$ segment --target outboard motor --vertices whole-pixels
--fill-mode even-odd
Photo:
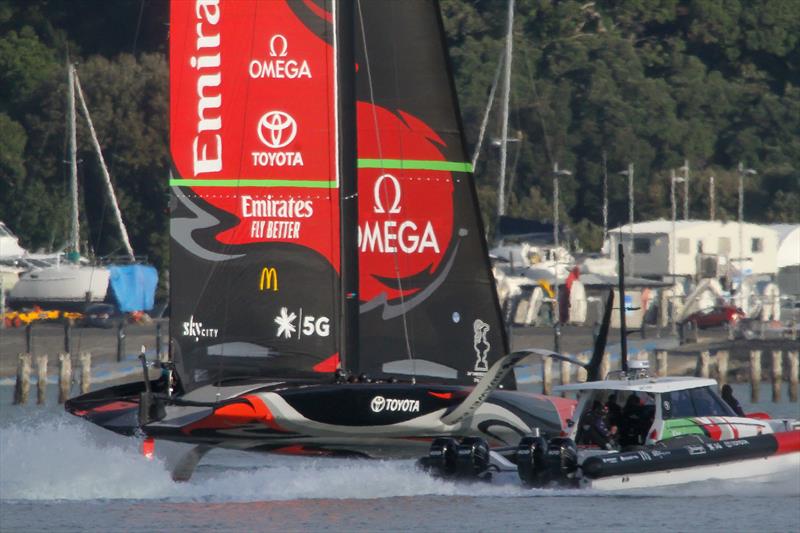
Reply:
[[[577,447],[572,439],[566,438],[553,438],[548,442],[542,437],[525,437],[519,443],[516,455],[517,466],[519,477],[526,486],[533,487],[543,487],[553,483],[564,486],[572,486],[576,483],[573,475],[577,469],[578,463]]]
[[[429,471],[435,476],[446,477],[454,475],[457,467],[456,462],[459,443],[456,439],[447,437],[441,437],[434,440],[430,446],[428,457],[423,458],[418,462],[422,468]]]
[[[569,481],[569,477],[577,470],[578,462],[578,456],[577,447],[574,441],[568,438],[553,438],[548,442],[547,460],[547,464],[551,477],[551,481],[555,481],[561,484]]]
[[[455,438],[444,437],[435,439],[432,443],[427,457],[420,459],[419,466],[435,476],[442,477],[456,477],[464,479],[478,479],[487,480],[491,478],[490,468],[490,449],[488,443],[480,437],[468,437],[463,439],[460,444]]]
[[[459,477],[469,478],[480,477],[487,472],[490,460],[490,450],[488,444],[483,438],[477,437],[468,437],[463,439],[457,450],[456,467],[456,472]]]
[[[518,445],[515,457],[519,477],[525,486],[536,487],[542,486],[547,483],[544,478],[545,464],[545,453],[547,449],[547,442],[543,437],[537,436],[528,436],[521,439]]]

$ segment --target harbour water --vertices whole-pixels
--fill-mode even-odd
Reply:
[[[416,470],[412,461],[372,461],[293,458],[221,451],[208,454],[189,483],[173,483],[161,459],[149,461],[140,455],[138,440],[120,437],[65,414],[58,405],[15,407],[10,405],[12,387],[1,386],[0,399],[0,531],[170,531],[193,530],[228,531],[396,531],[421,530],[444,531],[502,531],[514,529],[537,531],[613,530],[618,531],[796,531],[800,523],[800,469],[770,480],[711,481],[674,487],[611,494],[590,491],[530,490],[522,488],[512,474],[488,483],[462,484],[436,480]],[[775,416],[800,416],[797,402],[749,404],[747,386],[737,385],[735,391],[747,411],[768,411]],[[156,452],[174,452],[169,443],[158,443]]]

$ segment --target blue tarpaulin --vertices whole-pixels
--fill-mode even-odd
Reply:
[[[110,285],[116,302],[120,311],[124,312],[143,311],[151,310],[154,306],[154,298],[158,280],[157,270],[151,265],[125,265],[123,266],[110,266]]]

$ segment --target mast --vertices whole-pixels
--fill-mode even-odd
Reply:
[[[505,214],[505,180],[507,161],[508,127],[508,120],[510,93],[513,38],[514,0],[509,0],[508,9],[508,22],[505,51],[505,64],[504,73],[502,118],[501,135],[501,162],[499,186],[498,201],[498,225],[499,223],[499,217]]]
[[[618,244],[618,281],[620,297],[619,309],[620,317],[620,344],[621,370],[626,374],[628,370],[627,355],[627,341],[626,318],[626,304],[624,278],[624,256],[623,245],[620,241]]]
[[[341,315],[340,355],[341,368],[357,374],[360,368],[359,353],[359,280],[358,247],[358,185],[357,164],[355,57],[354,42],[354,2],[350,0],[333,0],[334,24],[335,81],[337,124],[337,165],[340,199]]]
[[[78,191],[77,176],[76,133],[75,104],[74,81],[74,68],[68,59],[67,66],[68,85],[67,90],[67,101],[69,137],[70,169],[71,220],[70,237],[70,245],[71,251],[75,253],[75,260],[77,260],[80,254],[79,233]]]
[[[134,252],[130,243],[128,234],[124,224],[108,171],[95,130],[93,126],[77,75],[73,69],[74,85],[77,89],[77,94],[80,100],[82,110],[87,121],[93,145],[99,160],[107,191],[120,232],[122,240],[128,255],[131,261],[135,260]]]

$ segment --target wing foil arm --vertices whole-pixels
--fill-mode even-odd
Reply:
[[[453,410],[443,416],[441,420],[444,424],[451,425],[458,424],[473,415],[489,396],[500,384],[512,369],[516,366],[530,363],[536,356],[543,357],[564,357],[557,353],[541,349],[526,349],[513,352],[501,358],[490,368],[468,396]]]

